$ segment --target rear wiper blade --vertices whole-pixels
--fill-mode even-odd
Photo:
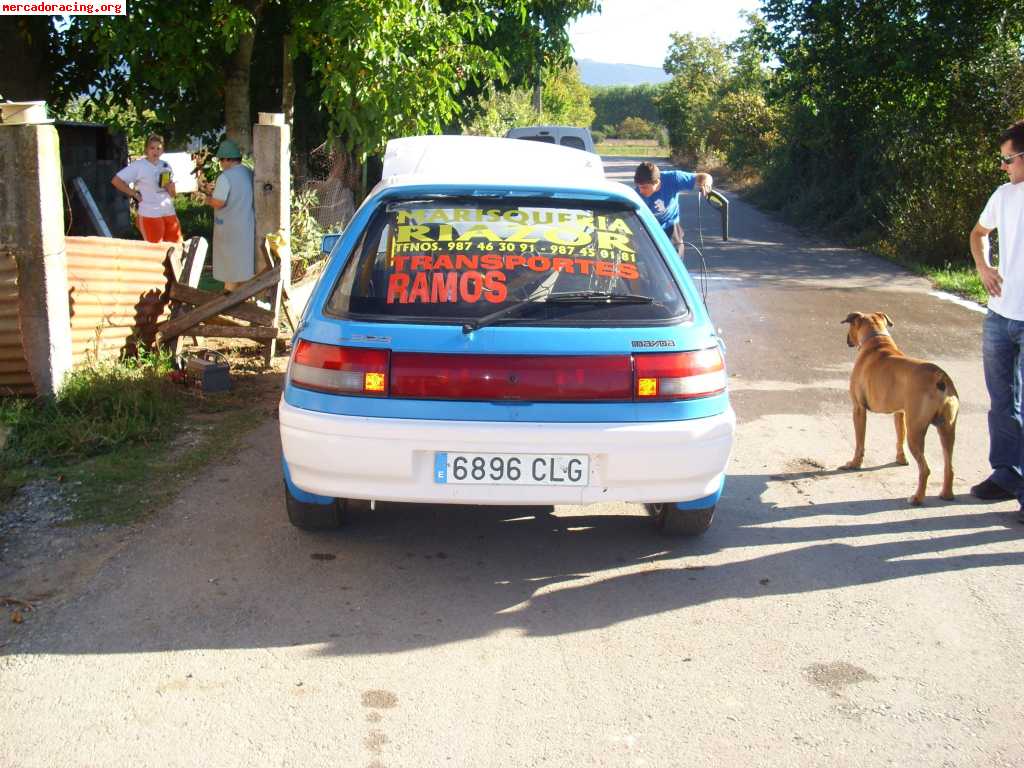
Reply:
[[[654,298],[645,295],[586,290],[544,295],[523,300],[476,319],[464,323],[462,327],[464,335],[492,324],[529,306],[539,306],[546,303],[565,304],[649,304],[654,303]]]
[[[614,303],[631,304],[650,304],[654,302],[653,298],[645,295],[626,293],[615,293],[604,291],[589,291],[575,291],[548,295],[546,301],[550,303],[569,303],[592,304]]]
[[[544,303],[543,299],[529,298],[512,304],[476,319],[468,321],[462,325],[463,334],[467,334],[473,331],[492,324],[525,308],[532,305],[540,305]]]

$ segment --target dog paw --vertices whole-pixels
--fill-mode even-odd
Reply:
[[[907,459],[904,455],[898,455],[895,460],[896,464],[905,466],[909,463]]]
[[[908,499],[908,503],[912,506],[921,506],[923,503],[923,497],[912,496]]]
[[[952,492],[948,494],[940,494],[940,498],[944,500],[949,501],[955,500],[955,496]]]
[[[850,461],[845,464],[840,466],[840,469],[847,470],[860,469],[862,465],[862,461]]]

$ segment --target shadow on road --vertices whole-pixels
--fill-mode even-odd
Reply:
[[[637,507],[620,506],[624,514],[586,514],[584,507],[553,515],[549,508],[438,507],[385,504],[358,514],[344,531],[318,534],[299,532],[279,519],[255,523],[267,529],[239,549],[233,525],[203,532],[199,552],[154,545],[147,556],[133,559],[145,572],[126,572],[95,588],[95,611],[62,631],[51,631],[19,652],[88,654],[219,648],[277,647],[315,644],[324,656],[392,653],[459,642],[505,631],[540,637],[570,634],[675,610],[683,627],[689,620],[684,609],[721,600],[749,600],[971,569],[1024,564],[1024,553],[961,550],[1018,541],[1022,531],[1008,516],[990,512],[956,513],[957,502],[910,510],[897,521],[866,519],[904,508],[901,500],[875,499],[785,507],[743,500],[762,499],[770,483],[789,482],[791,477],[776,475],[732,476],[713,528],[702,538],[682,541],[658,537]],[[763,546],[769,553],[745,558],[746,550]]]

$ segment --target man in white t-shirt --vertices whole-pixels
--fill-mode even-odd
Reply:
[[[1000,135],[1000,166],[1008,174],[1008,182],[997,188],[988,201],[970,235],[970,249],[980,278],[990,296],[983,332],[983,359],[985,380],[991,403],[988,418],[990,444],[989,461],[993,471],[987,479],[971,488],[972,496],[987,501],[1017,499],[1022,503],[1017,519],[1024,524],[1024,433],[1021,416],[1021,387],[1024,374],[1024,119],[1013,124]],[[994,230],[998,231],[999,245],[998,267],[993,267],[989,258],[989,234]]]
[[[112,185],[122,193],[136,200],[138,204],[137,226],[147,242],[181,242],[182,237],[174,206],[175,185],[171,165],[160,158],[164,150],[164,142],[161,136],[154,134],[148,137],[144,156],[134,161],[117,173],[111,180]]]

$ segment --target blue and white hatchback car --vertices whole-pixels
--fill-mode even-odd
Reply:
[[[729,402],[723,347],[690,278],[667,237],[633,189],[606,179],[598,156],[574,149],[498,138],[435,136],[394,139],[387,146],[383,177],[332,248],[330,262],[311,297],[297,332],[280,408],[286,504],[291,523],[310,530],[338,526],[353,500],[509,505],[579,504],[612,501],[644,503],[662,531],[698,535],[711,524],[733,442],[735,418]]]

